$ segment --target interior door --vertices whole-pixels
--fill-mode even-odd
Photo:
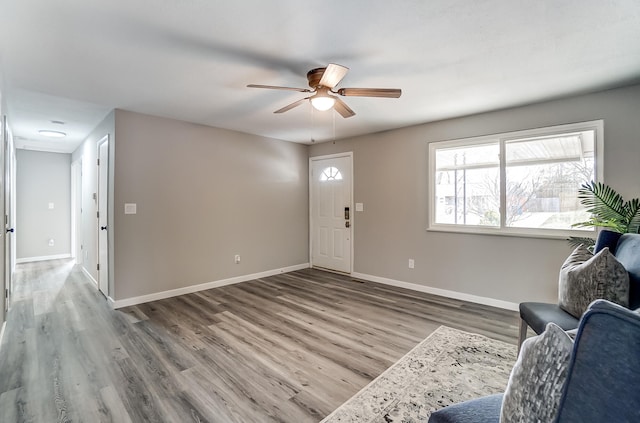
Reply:
[[[12,134],[7,125],[5,131],[4,156],[5,183],[4,187],[5,221],[5,231],[6,235],[5,240],[5,286],[7,294],[7,303],[9,303],[12,294],[13,282],[13,278],[15,267],[15,214],[15,170],[16,160]]]
[[[108,269],[109,265],[108,260],[108,236],[109,232],[108,223],[108,178],[109,156],[109,141],[107,135],[98,143],[98,188],[97,190],[98,208],[98,286],[100,291],[107,297],[109,296],[108,287]]]
[[[352,155],[343,156],[320,158],[311,158],[310,175],[310,181],[311,227],[310,231],[311,243],[311,262],[312,266],[351,274],[352,268],[352,226],[353,218],[352,195]]]
[[[76,264],[83,264],[82,237],[82,158],[71,164],[72,180],[72,257],[75,258]]]
[[[0,151],[0,212],[3,214],[5,222],[4,239],[0,244],[0,294],[3,299],[0,311],[0,327],[6,319],[6,313],[9,307],[9,293],[7,275],[7,260],[6,249],[9,242],[10,226],[8,226],[7,211],[5,202],[7,186],[5,169],[7,160],[6,155],[8,140],[8,128],[6,116],[2,116],[0,123],[0,142],[1,144]],[[0,236],[4,235],[0,231]]]

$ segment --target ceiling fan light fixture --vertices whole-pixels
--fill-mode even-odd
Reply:
[[[66,137],[67,134],[63,132],[59,131],[49,130],[40,130],[38,131],[40,135],[52,138],[61,138]]]
[[[322,111],[326,111],[330,109],[334,106],[335,102],[334,98],[330,96],[320,96],[316,95],[310,99],[312,106],[317,110]]]
[[[307,78],[308,84],[311,89],[305,88],[296,88],[280,86],[253,84],[248,85],[246,87],[304,92],[313,94],[311,96],[303,98],[273,112],[277,114],[286,112],[304,103],[308,100],[311,102],[313,108],[320,111],[334,110],[344,118],[349,118],[355,116],[355,112],[338,96],[347,96],[374,97],[399,98],[402,92],[400,89],[378,88],[340,88],[335,91],[335,87],[342,81],[349,69],[344,66],[333,63],[331,63],[325,67],[312,69],[307,74]]]

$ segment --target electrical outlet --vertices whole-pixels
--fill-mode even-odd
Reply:
[[[408,266],[411,270],[412,269],[416,266],[415,265],[414,259],[409,259],[408,262]]]
[[[234,259],[236,264],[239,264],[240,262],[240,255],[235,255],[235,259]]]
[[[54,244],[54,239],[49,239],[48,244],[49,247],[53,247],[55,243]]]

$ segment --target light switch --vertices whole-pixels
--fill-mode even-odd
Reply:
[[[48,205],[48,209],[54,209],[54,204],[53,202],[49,202]]]
[[[125,203],[124,206],[124,214],[136,214],[137,212],[137,204],[135,203]]]
[[[361,212],[364,210],[363,203],[356,203],[356,211]]]

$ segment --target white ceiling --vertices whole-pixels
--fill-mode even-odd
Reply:
[[[335,118],[335,138],[340,138],[632,84],[640,82],[640,0],[402,0],[329,0],[321,1],[279,0],[184,0],[0,0],[0,56],[1,88],[18,146],[71,152],[111,109],[119,108],[297,142],[323,141],[334,138],[333,112],[312,112],[308,104],[276,116],[272,111],[305,96],[301,93],[245,88],[249,83],[306,87],[306,71],[334,61],[352,69],[338,87],[402,88],[400,99],[343,98],[357,114],[350,119]],[[47,142],[36,133],[40,129],[61,130],[68,133],[67,139]],[[53,124],[50,120],[64,121],[65,125]]]

